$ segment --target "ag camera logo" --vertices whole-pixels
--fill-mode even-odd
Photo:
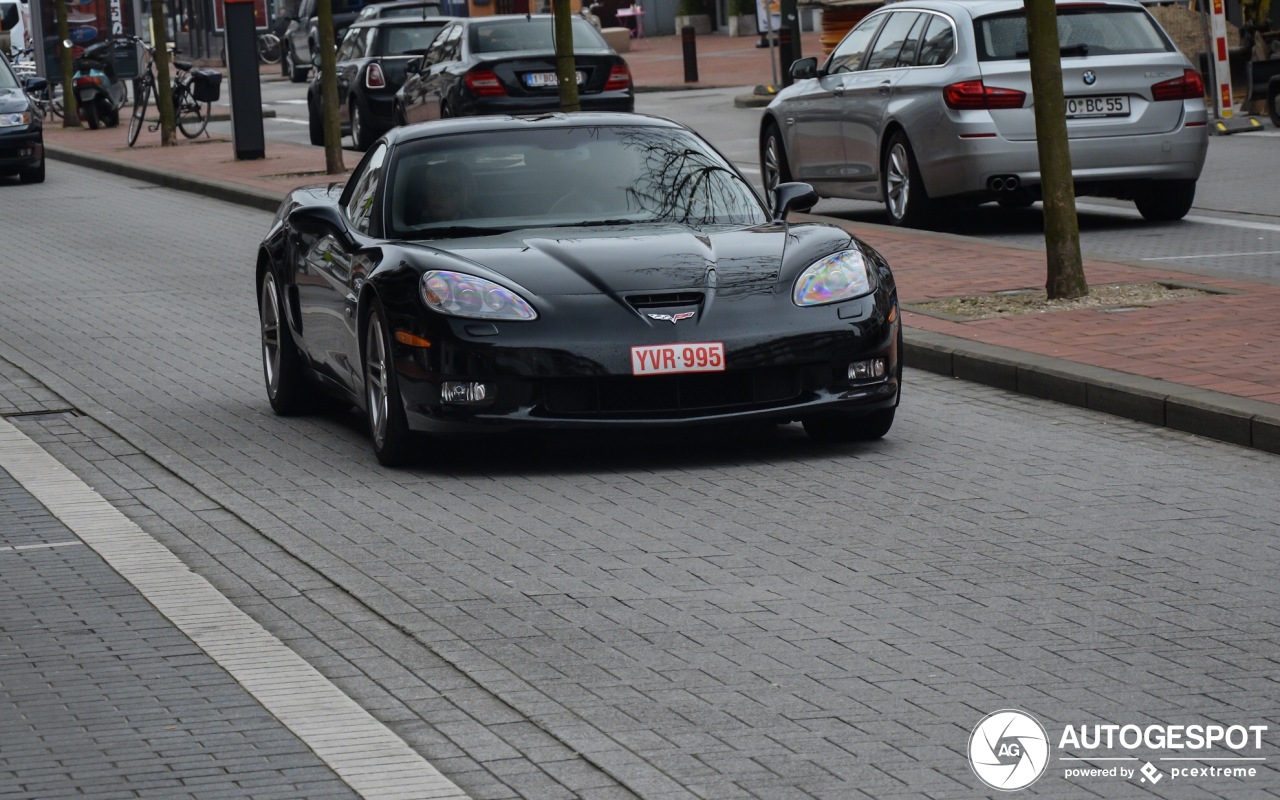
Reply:
[[[991,713],[981,720],[971,734],[968,747],[968,757],[975,775],[986,785],[999,791],[1015,791],[1031,785],[1043,775],[1048,766],[1049,744],[1046,730],[1033,716],[1017,710],[1007,709]]]

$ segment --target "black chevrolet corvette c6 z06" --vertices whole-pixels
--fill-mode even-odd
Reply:
[[[811,437],[838,440],[879,438],[891,429],[900,393],[901,331],[895,286],[889,266],[874,249],[837,226],[787,221],[788,211],[811,208],[817,197],[807,184],[782,184],[774,190],[771,209],[736,169],[698,135],[675,122],[633,114],[587,114],[451,119],[395,129],[373,144],[346,184],[298,189],[287,195],[259,249],[256,272],[265,383],[272,407],[281,414],[304,412],[327,394],[366,412],[375,454],[383,464],[399,464],[430,444],[416,436],[535,430],[671,427],[741,420],[801,422]]]

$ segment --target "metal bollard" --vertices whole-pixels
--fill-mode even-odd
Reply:
[[[778,33],[779,46],[778,51],[782,75],[781,79],[783,88],[791,85],[793,81],[790,70],[792,63],[795,59],[792,35],[793,29],[784,18]]]
[[[683,50],[684,72],[684,82],[698,82],[699,78],[696,57],[696,35],[694,26],[684,26],[681,30]]]

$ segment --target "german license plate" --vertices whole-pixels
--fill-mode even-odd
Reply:
[[[631,347],[631,359],[633,375],[657,375],[679,373],[712,372],[725,370],[724,344],[720,342],[704,342],[661,345],[639,346]]]
[[[558,81],[557,74],[553,72],[536,72],[524,74],[525,85],[530,88],[541,88],[554,87],[558,85]],[[576,71],[576,81],[580,85],[585,82],[585,73],[581,71]]]
[[[1065,98],[1067,118],[1106,117],[1115,116],[1126,116],[1130,115],[1129,97],[1125,95],[1116,96],[1074,97]]]

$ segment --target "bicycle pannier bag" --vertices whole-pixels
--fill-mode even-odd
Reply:
[[[216,69],[196,68],[191,70],[192,82],[192,95],[196,101],[205,103],[218,101],[220,96],[220,86],[222,78],[222,73]]]

